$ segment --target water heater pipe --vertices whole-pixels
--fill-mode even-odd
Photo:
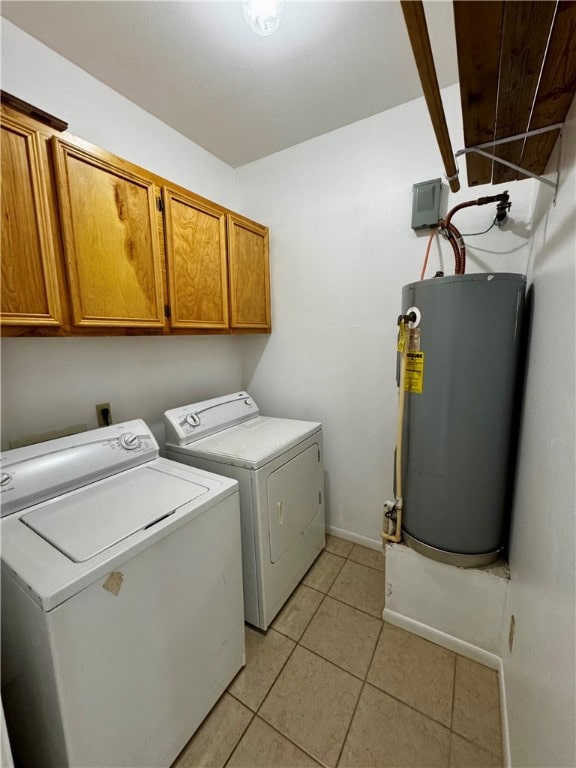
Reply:
[[[458,229],[450,222],[455,213],[462,209],[473,206],[479,206],[489,204],[494,202],[498,203],[497,210],[497,218],[501,221],[506,218],[507,211],[510,207],[508,191],[496,195],[482,197],[475,200],[467,201],[460,203],[450,210],[445,218],[440,220],[439,225],[441,231],[448,239],[453,249],[455,257],[455,274],[464,274],[466,256],[465,245],[461,234]]]
[[[388,531],[382,530],[381,534],[382,540],[397,543],[401,542],[403,501],[402,494],[402,465],[403,443],[405,400],[405,387],[408,345],[407,338],[407,328],[410,321],[410,317],[401,317],[399,323],[402,342],[398,403],[397,427],[396,436],[395,477],[395,502],[387,501],[384,506],[390,514],[395,508],[396,512],[395,520],[389,515],[389,522]],[[390,531],[395,521],[394,532]]]

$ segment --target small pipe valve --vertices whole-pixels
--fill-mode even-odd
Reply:
[[[414,323],[418,319],[416,314],[413,310],[410,313],[404,314],[399,315],[397,323],[399,325],[403,324]]]

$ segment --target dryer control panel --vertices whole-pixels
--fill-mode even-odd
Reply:
[[[164,417],[166,440],[167,444],[185,445],[253,418],[259,416],[259,408],[253,399],[245,392],[239,392],[179,407],[165,412]]]
[[[159,454],[158,444],[148,426],[141,419],[101,428],[4,452],[0,456],[1,465],[0,486],[1,513],[2,517],[55,497],[61,494],[90,484],[96,481],[157,458]]]

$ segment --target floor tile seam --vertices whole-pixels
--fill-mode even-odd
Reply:
[[[303,578],[299,584],[303,584],[306,586],[324,594],[327,594],[332,587],[337,578],[342,570],[346,562],[346,558],[342,558],[342,557],[338,555],[333,555],[343,561],[337,572],[334,576],[330,583],[327,587],[325,593],[323,590],[313,586],[308,583],[305,580],[307,573]]]
[[[375,567],[364,562],[358,561],[353,559],[348,556],[346,559],[358,565],[362,565],[373,570],[383,574],[385,573],[385,570],[379,568],[375,568]]]
[[[342,743],[336,762],[336,767],[338,767],[343,754],[352,725],[366,684],[365,680],[364,680],[361,687],[347,728]]]
[[[364,684],[364,680],[357,675],[341,667],[337,664],[329,660],[317,653],[305,647],[298,642],[296,645],[323,661],[348,674],[361,683],[357,699],[346,732],[342,745],[343,749],[347,736],[348,732],[362,692]],[[325,768],[332,768],[326,763],[325,763],[316,756],[313,755],[301,745],[294,741],[288,736],[270,723],[264,716],[260,714],[260,710],[263,705],[270,694],[274,685],[274,683],[269,690],[265,698],[256,714],[265,722],[276,730],[283,736],[300,749]],[[340,751],[335,766],[337,765],[340,758],[341,749]]]
[[[256,717],[256,713],[248,707],[247,708],[251,712],[251,716],[246,726],[240,735],[231,751],[226,760],[223,767],[224,768],[228,765],[233,755],[237,749],[242,739],[250,726]]]
[[[275,630],[273,630],[293,643],[293,647],[268,688],[262,700],[256,709],[254,709],[244,701],[243,701],[236,695],[227,688],[226,691],[231,695],[245,707],[255,714],[259,711],[274,685],[289,659],[293,653],[298,643],[292,639]],[[266,633],[273,629],[270,626]],[[238,674],[245,668],[243,667]]]
[[[316,587],[311,586],[303,581],[302,580],[298,586],[303,585],[310,589],[312,589],[317,592],[323,595],[327,595],[327,591],[325,592],[320,589]]]
[[[312,654],[318,658],[332,665],[338,669],[352,676],[357,680],[364,682],[366,676],[362,677],[356,673],[342,666],[336,662],[332,660],[327,658],[320,653],[311,649],[304,645],[303,646],[299,641],[298,645],[303,649]],[[369,666],[366,673],[367,674]]]
[[[468,736],[466,736],[454,729],[454,717],[456,697],[456,673],[457,659],[460,658],[467,662],[472,661],[466,657],[456,653],[457,658],[454,667],[454,680],[453,703],[451,727],[451,731],[471,744],[482,749],[492,755],[499,758],[503,757],[502,731],[501,726],[499,731],[500,735],[499,743],[500,745],[500,752],[495,752],[490,748],[483,744],[480,744],[472,739]],[[501,725],[501,710],[499,691],[498,692],[498,721]],[[474,660],[474,663],[486,669],[491,669],[491,668]],[[500,682],[497,678],[498,689],[499,689]]]
[[[456,730],[452,727],[450,730],[452,734],[456,735],[475,747],[479,748],[493,756],[500,759],[503,759],[503,753],[502,746],[499,752],[496,752],[492,749],[484,744],[474,740],[472,737],[463,734]]]
[[[322,599],[321,599],[316,608],[315,608],[311,617],[297,639],[287,634],[280,629],[277,628],[272,625],[270,625],[269,629],[273,629],[277,632],[290,639],[298,644],[306,631],[308,627],[316,615],[317,611],[324,601],[324,599],[327,595],[318,591],[319,590],[313,590],[318,592],[323,595]],[[302,585],[302,581],[297,588]],[[311,590],[313,588],[307,587]]]
[[[343,555],[336,552],[325,547],[323,551],[326,551],[327,553],[335,555],[344,559],[348,559],[349,555]]]
[[[293,647],[278,671],[270,685],[267,690],[265,695],[255,711],[256,714],[258,714],[270,694],[278,679],[295,650],[299,643],[291,638],[288,638],[294,643]],[[282,637],[286,637],[283,634]]]
[[[262,716],[256,713],[255,713],[254,717],[259,719],[294,746],[304,753],[320,766],[327,768],[331,768],[315,756],[307,749],[293,740],[293,738],[280,730],[277,726],[270,722]]]
[[[370,613],[364,609],[346,602],[341,598],[337,597],[337,596],[326,593],[326,596],[352,608],[361,612],[365,615],[369,616],[379,621],[383,624],[384,622],[381,616],[377,616],[372,613]]]
[[[368,675],[373,663],[374,659],[382,634],[384,625],[384,621],[381,621],[381,624],[374,648],[368,666],[364,680],[366,683]]]
[[[452,729],[444,723],[423,712],[416,707],[381,688],[377,685],[366,678],[365,683],[381,693],[383,693],[402,705],[407,707],[421,716],[440,726],[450,733]]]
[[[299,637],[296,643],[299,644],[306,631],[315,617],[320,607],[324,602],[328,594],[324,594],[324,595],[318,604],[313,613]]]
[[[360,565],[370,569],[373,570],[383,573],[383,571],[368,564],[367,563],[356,560],[355,560],[348,555],[345,559],[348,561],[357,565]]]
[[[452,696],[452,704],[450,718],[450,727],[451,731],[454,721],[454,715],[456,696],[456,680],[457,660],[457,656],[454,660],[453,671]]]

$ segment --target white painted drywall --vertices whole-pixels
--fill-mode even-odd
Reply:
[[[317,419],[324,423],[326,478],[329,526],[379,542],[383,502],[391,496],[397,396],[395,379],[397,315],[400,309],[402,285],[419,279],[428,235],[411,231],[412,184],[443,175],[440,157],[423,98],[284,151],[237,170],[239,201],[247,214],[271,226],[271,248],[273,335],[268,339],[245,338],[244,383],[263,409],[283,416]],[[498,270],[522,273],[526,270],[535,181],[526,181],[491,187],[466,188],[463,163],[463,190],[450,196],[448,205],[509,189],[512,201],[511,221],[500,231],[495,229],[483,237],[469,238],[468,271]],[[496,209],[494,205],[459,212],[453,221],[463,233],[479,232],[490,225]],[[462,146],[459,88],[451,87],[442,91],[455,148]],[[452,250],[443,242],[441,259],[437,242],[433,245],[428,277],[441,267],[449,274],[454,270]]]
[[[485,568],[461,568],[434,561],[421,555],[403,544],[387,544],[386,549],[386,602],[384,618],[390,620],[390,611],[396,616],[432,630],[444,637],[444,646],[451,640],[453,644],[451,649],[461,653],[467,648],[477,650],[476,660],[486,663],[486,656],[500,657],[503,639],[504,619],[510,583],[504,566]]]
[[[163,440],[162,414],[167,408],[242,389],[241,346],[239,339],[225,336],[112,338],[6,338],[2,340],[2,449],[8,448],[9,441],[65,426],[86,423],[90,429],[97,426],[95,403],[111,402],[113,419],[117,422],[139,417],[150,425],[159,441]],[[3,19],[2,24],[2,88],[7,91],[67,121],[71,132],[207,197],[236,210],[235,173],[231,168]]]
[[[2,18],[1,23],[1,68],[2,89],[69,123],[69,132],[225,206],[236,210],[235,174],[232,168],[116,92]]]
[[[576,766],[575,639],[576,578],[575,409],[576,173],[576,103],[573,104],[564,130],[560,182],[556,206],[550,206],[551,194],[543,186],[538,203],[530,264],[532,318],[510,551],[511,583],[509,613],[515,615],[515,640],[511,655],[505,643],[502,652],[508,709],[512,766],[533,767]]]
[[[394,377],[396,317],[399,310],[401,285],[419,278],[426,240],[410,230],[411,184],[441,175],[441,163],[424,104],[421,99],[239,169],[237,173],[3,20],[2,25],[2,88],[69,121],[71,132],[271,226],[273,336],[91,339],[4,339],[2,343],[2,432],[4,448],[8,440],[82,421],[95,426],[94,402],[111,401],[116,421],[142,416],[161,434],[160,415],[166,407],[246,387],[268,413],[324,421],[329,522],[335,528],[378,541],[382,501],[391,495],[396,393]],[[557,207],[542,200],[530,266],[534,283],[534,315],[512,544],[510,601],[518,631],[512,656],[505,660],[513,766],[574,766],[574,112],[562,154],[564,171]],[[469,271],[527,269],[536,184],[525,181],[508,185],[513,203],[510,225],[477,240],[470,238]],[[457,88],[442,92],[454,145],[462,146]],[[455,222],[464,233],[483,229],[490,220],[493,208],[465,211]],[[434,245],[429,275],[442,265],[448,273],[453,265],[445,244],[441,261]],[[465,189],[458,196],[451,195],[449,205],[506,187]],[[564,313],[561,326],[556,318],[558,308]]]

